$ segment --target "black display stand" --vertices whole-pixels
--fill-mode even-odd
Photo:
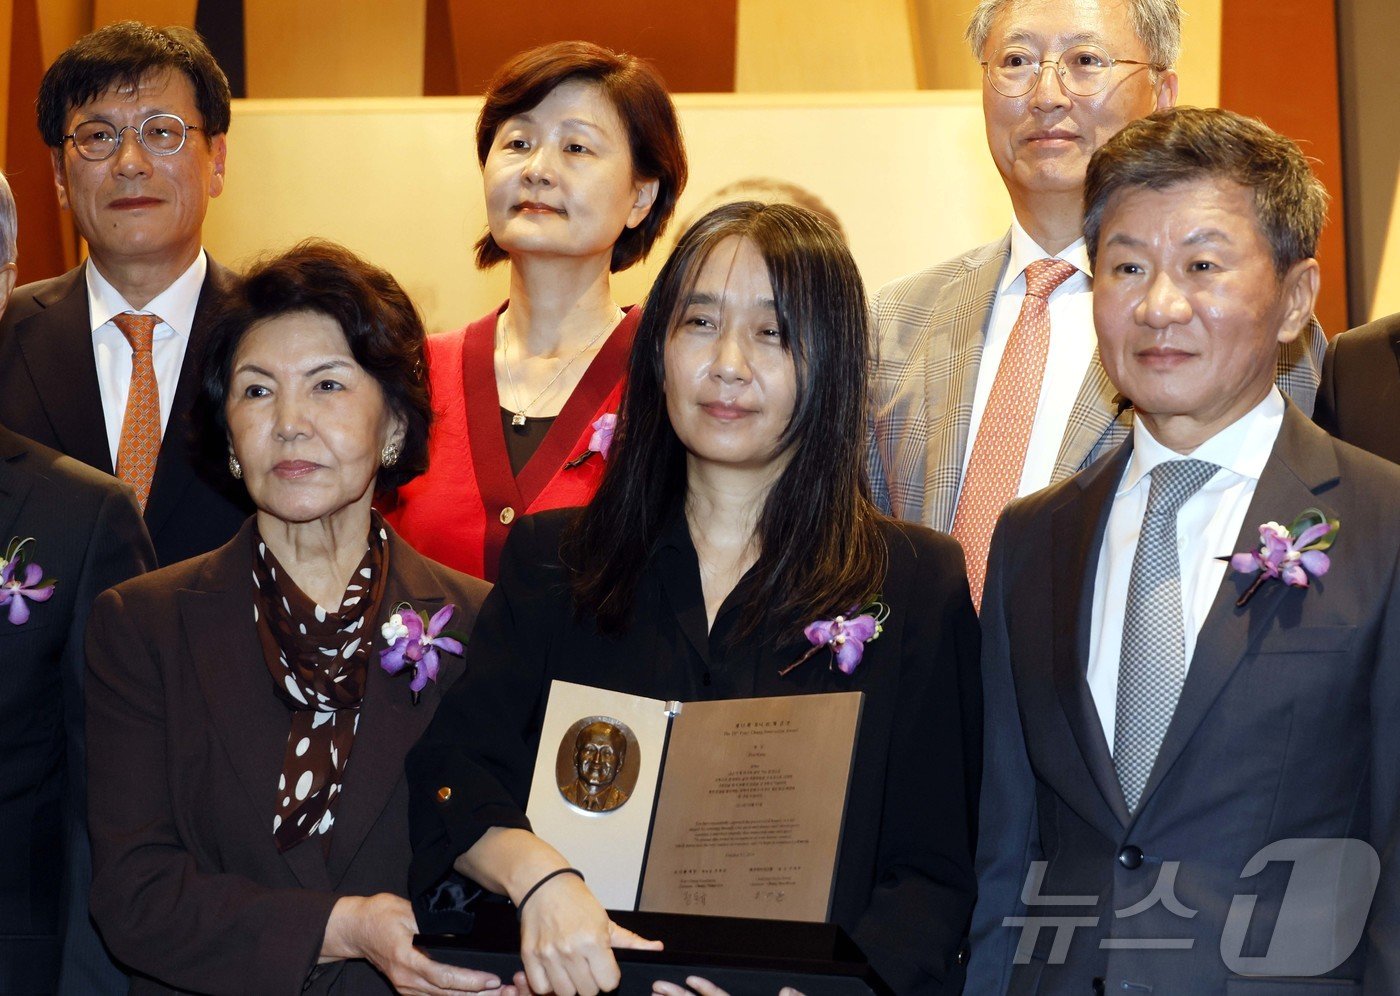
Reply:
[[[683,984],[688,975],[701,975],[735,996],[775,996],[783,986],[792,986],[808,996],[894,996],[893,990],[872,970],[853,941],[837,925],[705,916],[617,911],[610,914],[616,923],[646,938],[662,940],[664,951],[615,950],[623,978],[617,992],[626,996],[648,996],[656,979]],[[417,935],[415,945],[440,962],[492,972],[506,982],[521,968],[518,925],[513,905],[486,902],[476,910],[475,923],[469,935]]]

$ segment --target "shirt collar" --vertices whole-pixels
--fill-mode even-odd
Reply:
[[[1261,402],[1240,418],[1208,439],[1189,454],[1189,458],[1213,463],[1237,476],[1257,481],[1263,472],[1282,424],[1286,405],[1276,384]],[[1141,419],[1135,419],[1133,425],[1133,451],[1117,494],[1121,496],[1133,490],[1157,465],[1170,460],[1183,459],[1183,455],[1165,446],[1155,439]]]
[[[999,290],[1004,293],[1020,278],[1024,287],[1023,273],[1029,264],[1052,255],[1040,247],[1013,216],[1011,228],[1011,250],[1009,263],[1003,276]],[[1054,256],[1071,264],[1087,277],[1093,276],[1085,239],[1082,237]]]
[[[694,546],[684,508],[684,500],[680,500],[663,518],[654,548],[658,551],[667,548],[694,553]]]
[[[95,332],[109,322],[114,316],[128,311],[155,315],[177,335],[186,338],[190,335],[199,297],[207,272],[207,257],[202,248],[189,267],[143,309],[134,308],[89,259],[85,269],[90,325],[90,331]]]

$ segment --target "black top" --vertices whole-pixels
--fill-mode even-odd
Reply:
[[[530,417],[525,420],[525,424],[519,426],[512,424],[516,413],[502,406],[500,410],[502,429],[506,444],[511,469],[514,476],[519,477],[523,469],[540,446],[556,419],[554,416],[539,418]]]
[[[798,627],[777,648],[756,638],[729,645],[750,579],[740,580],[708,632],[698,562],[683,516],[676,515],[662,536],[638,587],[633,624],[620,640],[598,634],[591,622],[576,624],[558,549],[562,530],[574,511],[529,515],[517,523],[503,551],[499,581],[487,599],[466,651],[465,676],[448,692],[432,723],[408,759],[413,860],[409,890],[420,910],[429,894],[440,903],[453,861],[492,826],[529,827],[524,813],[550,681],[556,678],[659,699],[697,700],[857,690],[866,692],[833,900],[833,918],[852,934],[881,975],[900,993],[959,992],[963,970],[955,964],[976,892],[972,858],[981,757],[980,641],[960,548],[949,538],[921,527],[889,521],[883,527],[891,558],[881,598],[892,609],[881,637],[866,646],[865,660],[850,677],[828,668],[829,652],[821,652],[784,679],[776,673],[809,647]],[[448,802],[439,801],[438,789],[451,787]]]

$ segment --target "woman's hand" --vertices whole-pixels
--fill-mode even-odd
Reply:
[[[687,977],[685,987],[668,982],[658,980],[653,983],[653,995],[658,996],[730,996],[727,992],[704,978],[696,976]],[[804,996],[799,991],[790,987],[783,987],[777,996]]]
[[[367,897],[348,896],[340,898],[332,909],[323,942],[320,961],[360,958],[370,961],[388,979],[398,992],[407,996],[456,996],[461,993],[487,993],[493,996],[514,996],[514,987],[502,987],[501,980],[493,974],[445,965],[432,960],[411,945],[418,928],[410,903],[403,897],[383,893]]]
[[[611,948],[618,947],[661,950],[661,942],[647,940],[613,923],[581,878],[565,873],[547,881],[531,896],[521,912],[521,956],[530,990],[539,993],[552,993],[558,996],[590,996],[614,989],[622,978]]]

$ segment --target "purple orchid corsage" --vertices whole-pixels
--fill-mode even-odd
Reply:
[[[588,449],[581,455],[568,462],[565,466],[570,469],[578,467],[595,454],[606,460],[613,438],[617,422],[617,414],[609,412],[604,414],[592,423],[593,432],[590,438]]]
[[[862,608],[852,610],[852,614],[837,616],[830,620],[817,620],[805,627],[804,636],[813,646],[797,660],[779,671],[779,677],[785,676],[825,647],[831,647],[832,659],[829,667],[848,675],[853,674],[862,660],[866,644],[878,638],[883,633],[883,625],[890,615],[890,608],[877,598]]]
[[[25,624],[31,615],[27,601],[46,602],[54,593],[56,580],[44,578],[41,566],[26,557],[24,548],[33,541],[32,537],[23,539],[16,537],[9,542],[0,561],[0,606],[8,606],[8,623],[17,626]]]
[[[389,675],[395,675],[411,664],[413,676],[409,687],[414,705],[429,681],[437,682],[440,668],[439,652],[446,652],[459,656],[463,654],[464,636],[444,629],[457,607],[451,604],[445,605],[429,618],[421,611],[412,609],[407,603],[400,603],[381,630],[388,646],[380,651],[380,665]]]
[[[1245,574],[1258,572],[1258,576],[1236,602],[1237,607],[1243,607],[1266,580],[1275,579],[1288,586],[1307,588],[1311,577],[1322,577],[1330,569],[1330,557],[1324,552],[1333,544],[1340,525],[1339,520],[1329,518],[1317,508],[1309,508],[1303,512],[1287,527],[1272,521],[1259,525],[1260,547],[1256,550],[1237,553],[1229,558],[1229,564],[1234,571]]]

